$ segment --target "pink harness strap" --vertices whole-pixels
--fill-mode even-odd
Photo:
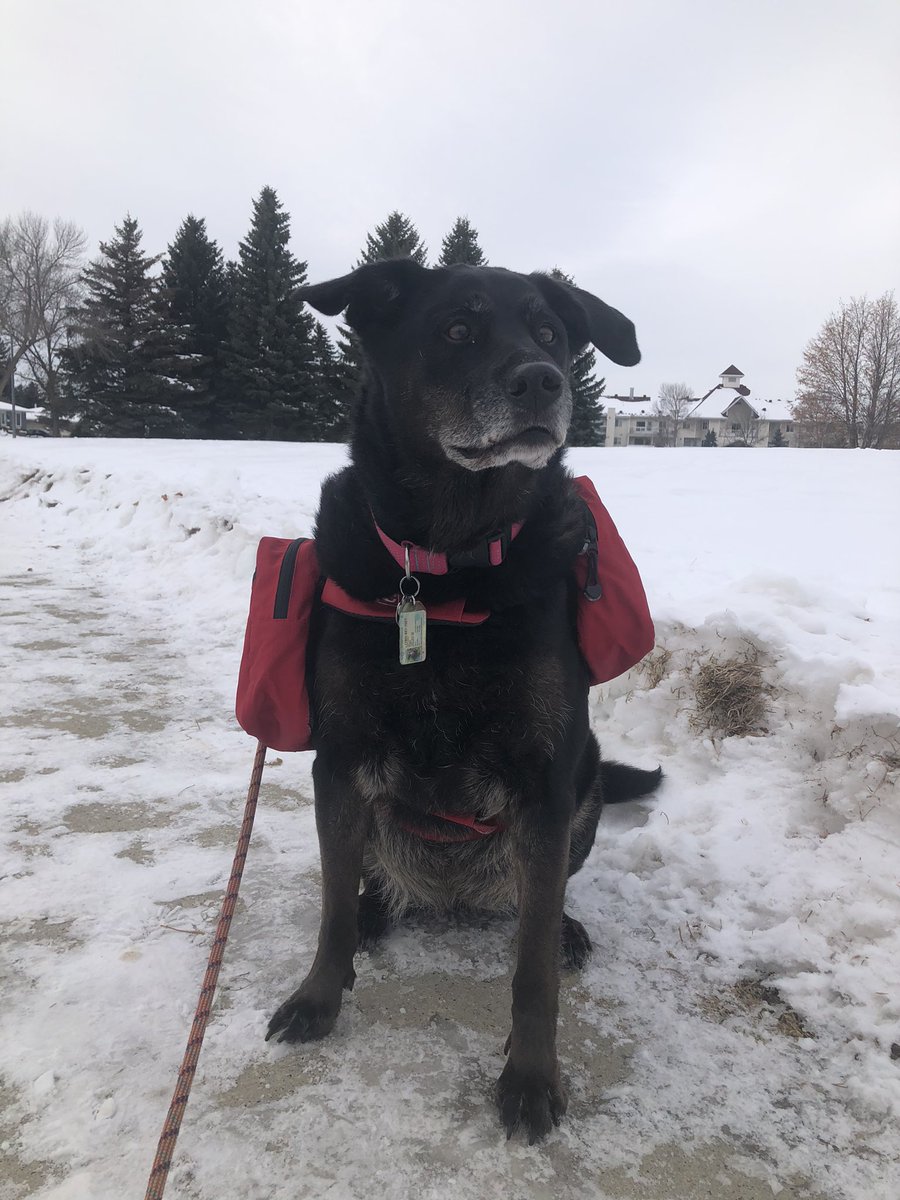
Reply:
[[[321,599],[324,604],[352,616],[392,621],[396,621],[396,607],[400,597],[396,596],[374,601],[363,601],[352,596],[329,577],[324,584]],[[427,614],[429,623],[468,625],[478,625],[483,623],[491,616],[488,610],[466,610],[465,596],[439,604],[428,604]]]
[[[506,829],[506,825],[496,817],[481,822],[471,814],[453,813],[433,813],[428,816],[466,828],[468,833],[453,835],[421,826],[404,819],[400,821],[401,828],[425,840],[441,843],[458,843],[478,840],[482,837],[491,835]]]

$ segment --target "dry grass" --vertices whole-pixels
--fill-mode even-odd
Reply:
[[[642,660],[638,670],[646,677],[648,689],[651,690],[658,686],[669,672],[672,655],[671,651],[662,646],[658,646],[652,653]]]
[[[875,754],[875,758],[884,765],[888,774],[892,774],[900,771],[900,745],[897,737],[887,737],[876,734],[880,741],[884,743],[884,748]]]
[[[798,1013],[785,1002],[776,988],[767,985],[756,979],[743,979],[724,992],[700,998],[700,1008],[708,1018],[720,1024],[732,1017],[746,1015],[753,1017],[758,1025],[775,1031],[783,1036],[799,1039],[814,1036],[804,1026]]]
[[[764,682],[756,648],[749,642],[741,655],[723,658],[713,655],[696,667],[692,675],[695,705],[689,724],[695,731],[708,730],[718,736],[745,736],[765,730],[767,688]]]

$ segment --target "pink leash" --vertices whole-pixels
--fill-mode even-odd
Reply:
[[[193,1022],[172,1099],[158,1145],[144,1200],[162,1200],[184,1112],[187,1105],[211,1009],[225,947],[236,904],[253,825],[267,748],[260,741],[257,747],[239,839]]]

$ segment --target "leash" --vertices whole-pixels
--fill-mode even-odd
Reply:
[[[193,1022],[171,1102],[158,1144],[144,1200],[162,1200],[175,1146],[198,1062],[232,918],[235,908],[252,830],[267,748],[260,740],[256,749],[242,825],[230,875]]]

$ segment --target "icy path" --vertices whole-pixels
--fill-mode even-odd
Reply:
[[[411,924],[358,964],[358,981],[331,1039],[313,1048],[271,1047],[262,1042],[267,1015],[302,976],[314,945],[319,888],[307,756],[270,756],[249,862],[213,1017],[168,1189],[174,1200],[351,1200],[380,1191],[393,1199],[730,1200],[894,1200],[900,1189],[896,1135],[900,1066],[888,1057],[896,995],[877,999],[896,966],[897,811],[895,795],[876,772],[882,737],[869,721],[833,728],[837,673],[815,690],[792,652],[766,662],[777,689],[768,737],[718,744],[688,738],[682,703],[689,658],[704,641],[738,645],[745,632],[721,619],[707,628],[670,624],[661,631],[673,655],[665,681],[629,680],[594,697],[607,748],[648,766],[661,757],[672,777],[657,806],[609,813],[587,868],[571,886],[572,910],[592,929],[597,953],[583,976],[564,980],[559,1044],[571,1091],[570,1116],[543,1148],[504,1142],[489,1102],[508,1026],[512,925]],[[2,715],[0,738],[2,1009],[0,1013],[0,1200],[117,1200],[141,1196],[192,1014],[242,809],[253,745],[230,724],[229,705],[242,611],[222,617],[234,572],[244,577],[253,531],[230,531],[231,503],[200,490],[184,465],[152,487],[108,460],[102,467],[53,469],[24,482],[18,466],[0,475],[4,540],[0,548]],[[173,475],[183,491],[185,534],[173,523]],[[188,585],[199,595],[195,612],[172,601]]]

